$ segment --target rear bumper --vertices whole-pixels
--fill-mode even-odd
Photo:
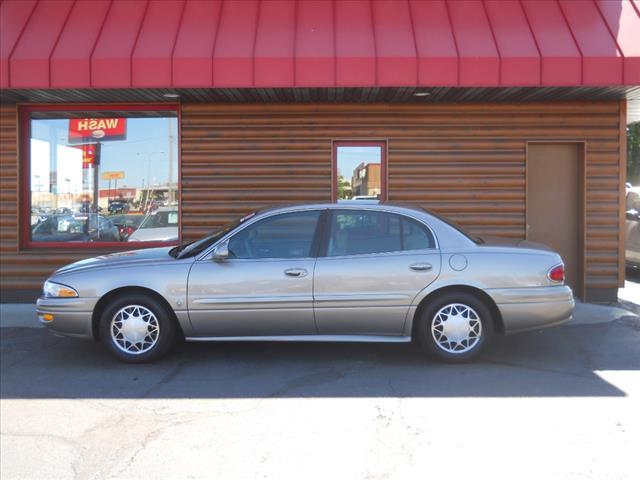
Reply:
[[[36,306],[36,312],[40,323],[55,333],[70,336],[90,339],[93,338],[92,325],[92,313],[98,298],[38,298]],[[43,317],[46,314],[52,315],[53,319],[47,322]]]
[[[575,304],[572,292],[568,286],[561,286],[503,289],[491,289],[486,292],[494,299],[502,317],[505,333],[508,334],[558,325],[570,320]]]

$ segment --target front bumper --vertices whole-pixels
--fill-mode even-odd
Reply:
[[[92,313],[99,298],[38,298],[36,306],[36,310],[40,323],[54,332],[67,336],[86,338],[93,338],[92,325]],[[53,319],[49,321],[44,320],[45,314],[51,315]]]
[[[558,286],[503,289],[491,289],[487,291],[494,300],[502,317],[505,333],[508,334],[558,325],[570,320],[575,304],[571,288],[565,285]]]

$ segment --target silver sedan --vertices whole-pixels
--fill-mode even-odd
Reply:
[[[571,289],[564,284],[564,266],[559,255],[545,246],[519,240],[474,238],[452,223],[425,210],[388,204],[370,205],[347,203],[291,206],[260,211],[233,222],[212,235],[186,245],[121,252],[80,261],[59,269],[45,282],[43,295],[36,304],[40,321],[56,333],[101,341],[119,359],[130,362],[149,362],[166,353],[178,338],[194,341],[258,341],[415,342],[435,358],[446,361],[466,361],[476,356],[494,334],[506,334],[559,324],[569,319],[575,306]]]

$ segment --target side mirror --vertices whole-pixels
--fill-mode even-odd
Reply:
[[[229,258],[228,242],[224,242],[216,247],[213,253],[212,257],[213,261],[220,262],[225,260]]]

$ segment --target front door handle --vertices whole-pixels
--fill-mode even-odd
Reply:
[[[429,271],[432,269],[432,265],[427,263],[416,263],[418,264],[413,264],[409,266],[410,269],[416,271]]]
[[[300,268],[292,268],[284,271],[284,272],[286,276],[299,278],[304,277],[308,274],[307,270]]]

